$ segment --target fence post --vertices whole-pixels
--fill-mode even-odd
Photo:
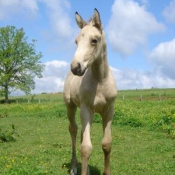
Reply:
[[[122,99],[124,100],[125,99],[124,94],[123,92]]]
[[[40,99],[38,99],[38,103],[40,104]]]
[[[143,98],[142,99],[142,95],[141,93],[140,100],[141,102]]]
[[[159,101],[161,101],[161,94],[159,94]]]

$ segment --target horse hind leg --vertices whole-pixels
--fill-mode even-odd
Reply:
[[[78,128],[75,120],[76,106],[74,105],[70,105],[72,106],[67,106],[67,114],[69,121],[69,131],[71,136],[72,144],[72,153],[71,166],[70,175],[77,175],[77,165],[78,161],[77,163],[76,150],[76,144],[77,130]]]

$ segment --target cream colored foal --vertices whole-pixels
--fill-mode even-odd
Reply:
[[[115,82],[109,67],[107,60],[107,54],[105,38],[101,23],[100,16],[99,12],[95,8],[94,14],[91,20],[87,23],[83,20],[81,16],[76,12],[75,16],[77,24],[81,30],[75,41],[77,45],[77,48],[73,59],[71,65],[71,70],[66,79],[64,89],[64,98],[67,109],[67,115],[70,122],[69,129],[72,141],[72,153],[71,168],[70,175],[77,175],[77,168],[76,145],[77,127],[75,117],[76,108],[80,106],[80,114],[82,126],[81,149],[82,167],[81,171],[81,175],[89,175],[88,160],[91,154],[92,150],[92,146],[90,134],[90,130],[93,119],[93,114],[98,113],[101,115],[103,124],[103,132],[102,147],[104,154],[104,175],[111,175],[110,166],[110,160],[111,144],[112,140],[111,135],[111,125],[113,117],[114,111],[114,101],[117,93],[116,86]]]

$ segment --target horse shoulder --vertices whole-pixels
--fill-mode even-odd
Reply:
[[[116,97],[117,93],[117,89],[116,84],[113,77],[112,73],[110,72],[108,80],[106,81],[105,90],[104,92],[107,99],[114,100]]]
[[[116,98],[117,92],[116,84],[113,77],[112,73],[110,72],[108,77],[104,80],[105,81],[101,83],[103,84],[99,84],[99,90],[98,88],[99,93],[103,94],[104,98],[107,100],[112,100]]]
[[[65,81],[64,90],[64,101],[68,104],[70,104],[72,102],[77,106],[79,106],[80,101],[79,98],[79,86],[81,81],[81,77],[76,76],[71,73],[73,72],[70,72],[67,77]]]
[[[107,106],[108,106],[113,103],[116,97],[117,93],[116,85],[114,79],[113,81],[113,77],[110,77],[108,78],[103,82],[99,84],[98,85],[95,98],[94,103],[95,111],[98,112],[103,110]]]

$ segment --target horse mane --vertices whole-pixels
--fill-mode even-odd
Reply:
[[[88,19],[87,24],[91,23],[92,21],[92,17]]]
[[[86,23],[86,25],[85,26],[90,24],[91,22],[92,24],[93,18],[91,16]],[[100,32],[102,32],[103,28],[102,24],[101,23],[100,30],[101,28]],[[98,29],[100,28],[98,27],[97,27]]]

